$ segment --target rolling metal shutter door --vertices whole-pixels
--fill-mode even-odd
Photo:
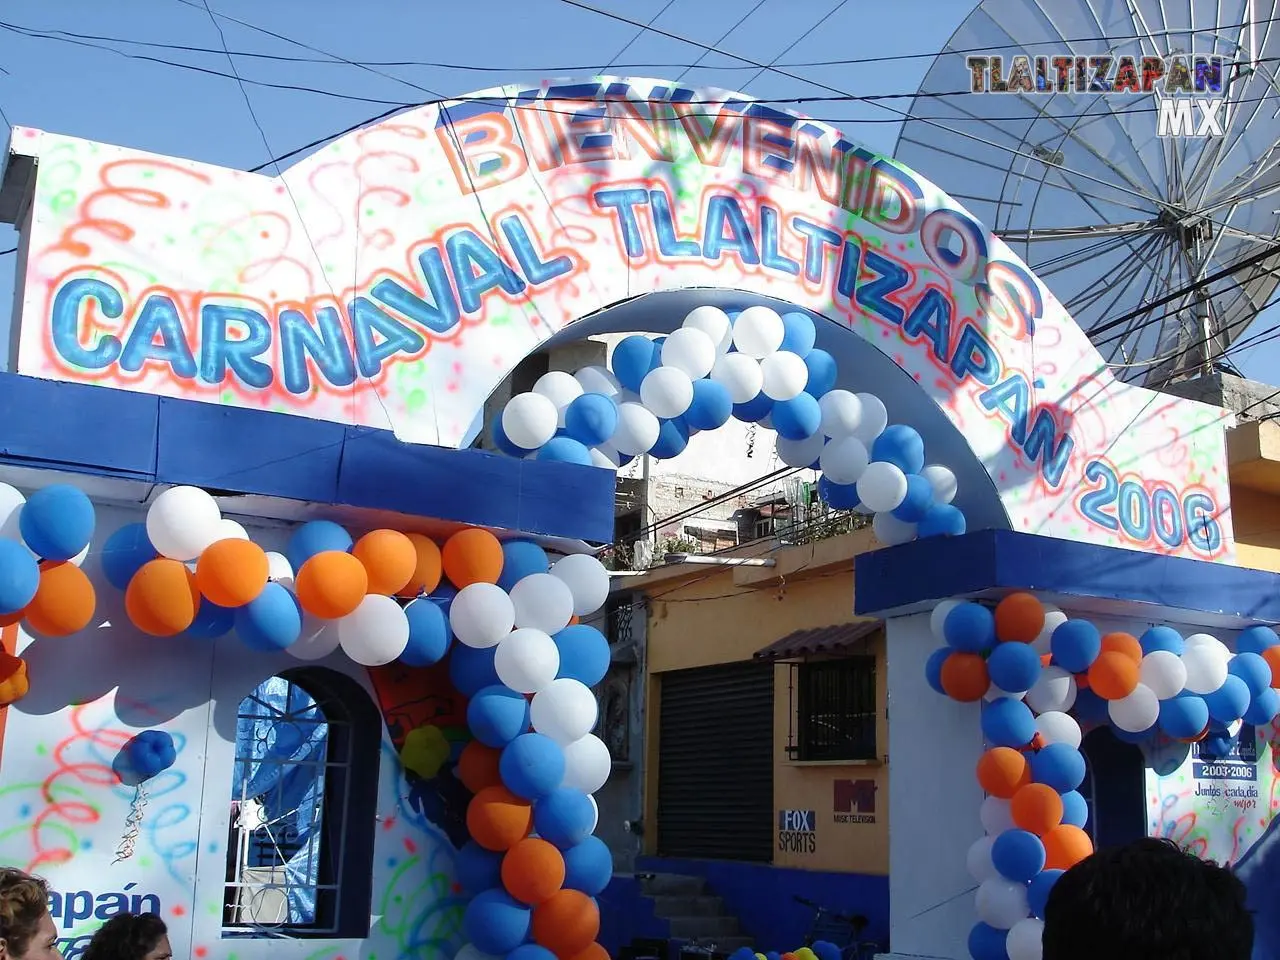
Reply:
[[[662,673],[660,681],[657,834],[659,856],[771,862],[773,852],[773,726],[774,670],[772,663],[746,662]]]

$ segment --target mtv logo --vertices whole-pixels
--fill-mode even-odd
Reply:
[[[834,780],[834,790],[833,811],[838,814],[855,813],[873,815],[876,811],[876,799],[877,785],[874,779],[846,780]]]
[[[778,810],[778,828],[780,832],[797,832],[810,833],[816,831],[816,811],[810,810]]]

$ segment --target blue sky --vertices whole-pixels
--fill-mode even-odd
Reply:
[[[8,0],[0,18],[0,103],[8,122],[232,167],[249,168],[375,115],[392,105],[472,92],[502,83],[552,76],[586,75],[610,64],[613,73],[668,78],[741,90],[762,98],[828,97],[831,91],[649,32],[557,0],[495,0],[465,3],[398,0],[208,0],[214,11],[257,27],[219,20],[229,49],[268,56],[235,58],[241,76],[264,83],[327,90],[342,96],[249,84],[246,88],[267,143],[254,124],[243,94],[233,79],[126,56],[90,44],[227,74],[227,58],[220,53],[162,49],[123,40],[221,49],[221,40],[201,0]],[[592,5],[656,27],[764,63],[777,62],[786,72],[861,95],[913,92],[931,63],[925,55],[942,47],[971,7],[963,0],[902,0],[874,5],[862,0],[588,0]],[[839,125],[853,138],[885,153],[892,150],[899,128],[894,114],[869,104],[820,102],[799,109]],[[1259,379],[1280,360],[1280,345],[1273,343],[1232,355],[1244,372]],[[0,334],[8,329],[16,257],[0,257]],[[114,39],[73,41],[26,36],[20,30],[57,31]],[[918,55],[889,63],[857,63],[855,58]],[[16,245],[14,231],[0,226],[0,250]],[[799,38],[835,7],[821,27]],[[941,184],[961,193],[964,185]]]

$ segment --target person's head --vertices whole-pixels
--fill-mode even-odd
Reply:
[[[1253,918],[1247,908],[1245,886],[1229,869],[1193,856],[1165,839],[1148,838],[1117,848],[1099,851],[1063,874],[1052,888],[1045,910],[1042,960],[1250,960],[1254,936]]]
[[[43,881],[16,869],[0,867],[0,960],[53,960],[61,957],[57,947],[57,930],[48,911],[48,885]]]
[[[164,922],[153,913],[135,914],[122,913],[111,918],[95,933],[83,956],[83,960],[172,960],[172,952]]]

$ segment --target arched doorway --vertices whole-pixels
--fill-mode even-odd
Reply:
[[[1095,850],[1124,845],[1147,835],[1146,810],[1146,763],[1141,749],[1114,736],[1108,725],[1091,730],[1085,737],[1081,748],[1086,761],[1086,777],[1080,788],[1089,809],[1089,819],[1086,828],[1093,840]]]

